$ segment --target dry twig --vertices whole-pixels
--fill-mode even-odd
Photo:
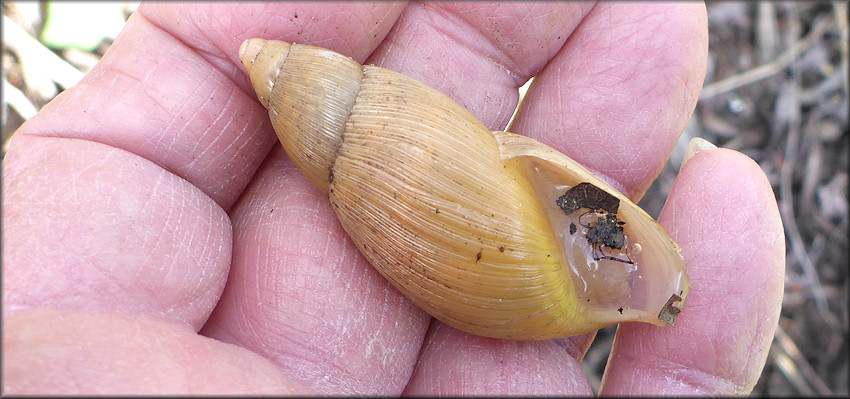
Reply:
[[[3,14],[3,43],[18,54],[20,58],[24,58],[28,59],[27,63],[31,66],[38,65],[49,74],[52,79],[64,89],[66,89],[76,84],[83,78],[84,74],[78,70],[72,65],[51,51],[38,41],[27,33],[11,19]]]
[[[792,192],[792,173],[796,165],[798,147],[800,139],[800,115],[799,88],[796,78],[791,78],[791,97],[796,105],[790,108],[792,114],[789,118],[787,128],[788,132],[784,157],[780,173],[780,196],[779,207],[792,252],[800,264],[809,283],[809,287],[812,291],[816,306],[827,322],[834,320],[829,313],[829,308],[827,300],[816,270],[806,252],[804,243],[800,234],[796,221],[793,207],[794,199]],[[796,69],[792,61],[790,65],[792,76],[796,76]],[[800,48],[804,46],[797,44],[792,47],[793,54],[800,54],[793,48]],[[824,29],[816,29],[806,38],[811,38],[813,34]]]
[[[832,395],[832,392],[822,379],[816,373],[809,363],[801,353],[797,346],[781,325],[777,327],[774,342],[779,345],[772,345],[770,354],[776,358],[786,357],[791,362],[790,366],[784,359],[777,362],[786,378],[798,387],[799,393],[806,395],[811,395],[815,394],[823,396]]]
[[[829,26],[825,23],[821,23],[815,25],[811,32],[804,38],[794,43],[790,49],[771,62],[711,84],[704,86],[700,96],[700,101],[733,90],[737,88],[760,80],[775,74],[787,67],[798,57],[800,53],[810,46],[814,40],[820,38]]]

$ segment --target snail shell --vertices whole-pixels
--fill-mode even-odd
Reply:
[[[491,132],[467,110],[438,91],[410,77],[375,66],[363,66],[345,56],[322,48],[252,38],[241,45],[239,56],[285,150],[296,166],[316,187],[327,193],[342,225],[361,252],[382,275],[421,308],[447,324],[473,334],[506,339],[535,340],[578,335],[620,322],[639,321],[660,325],[672,324],[688,293],[686,267],[679,248],[662,227],[626,197],[568,157],[532,139],[506,132]]]

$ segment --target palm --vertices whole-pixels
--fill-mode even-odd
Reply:
[[[6,159],[4,182],[4,332],[4,391],[160,392],[493,393],[590,393],[578,362],[592,337],[536,342],[502,341],[470,336],[431,320],[374,272],[343,232],[326,199],[301,176],[282,151],[235,55],[243,39],[265,37],[318,45],[413,76],[448,94],[493,129],[504,129],[517,102],[517,87],[532,75],[538,77],[510,130],[536,138],[578,160],[637,201],[657,175],[690,116],[704,75],[707,36],[704,5],[629,6],[622,4],[426,4],[332,5],[323,3],[256,5],[143,5],[99,65],[81,84],[60,96],[17,133]],[[660,221],[682,247],[692,277],[692,293],[675,330],[641,325],[622,325],[602,387],[603,393],[708,392],[727,394],[749,392],[762,368],[781,302],[784,255],[781,224],[770,188],[759,167],[738,153],[720,150],[695,156],[682,171]],[[748,228],[750,220],[761,220],[761,229]]]

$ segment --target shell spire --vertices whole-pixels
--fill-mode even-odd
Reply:
[[[363,76],[363,67],[351,58],[322,48],[261,39],[251,39],[244,42],[240,48],[239,55],[243,65],[248,73],[258,99],[268,110],[273,127],[286,151],[299,170],[318,188],[327,193],[336,152],[341,142],[346,123],[358,94]]]

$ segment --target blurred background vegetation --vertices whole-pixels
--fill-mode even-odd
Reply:
[[[677,144],[665,169],[639,204],[657,218],[670,191],[689,140],[695,136],[747,154],[762,167],[774,189],[785,228],[787,253],[784,300],[779,326],[763,373],[752,394],[758,396],[848,396],[848,359],[848,203],[848,39],[847,2],[722,2],[707,2],[710,36],[708,69],[704,87],[693,118]],[[139,2],[37,2],[3,1],[2,156],[14,131],[61,91],[75,84],[102,57]],[[594,390],[598,388],[616,327],[601,330],[582,364]]]

